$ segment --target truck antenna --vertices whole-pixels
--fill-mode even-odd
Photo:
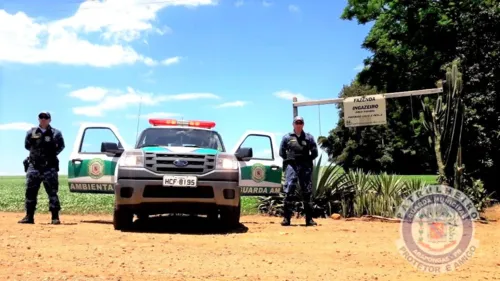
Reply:
[[[138,138],[139,126],[141,112],[142,104],[142,94],[140,100],[139,105],[137,117],[137,121],[136,136],[136,142],[138,141],[137,138]]]

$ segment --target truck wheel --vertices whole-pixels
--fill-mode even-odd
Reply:
[[[238,227],[240,223],[241,207],[241,199],[237,207],[226,207],[228,206],[221,207],[220,218],[221,216],[221,221],[223,225],[231,228]]]
[[[134,214],[125,210],[120,210],[115,209],[114,212],[113,217],[113,221],[114,229],[117,230],[124,230],[128,229],[132,226],[133,222]]]
[[[149,215],[146,213],[138,213],[137,216],[138,220],[142,222],[144,222],[148,220],[149,219]]]
[[[219,216],[218,209],[214,209],[216,210],[211,210],[207,215],[208,220],[212,223],[217,223],[218,221]]]

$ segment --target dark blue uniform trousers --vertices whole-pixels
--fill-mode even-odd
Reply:
[[[290,164],[286,166],[285,175],[285,181],[284,188],[285,196],[284,201],[285,213],[285,217],[289,218],[291,215],[292,201],[296,191],[297,186],[299,183],[302,194],[304,206],[305,211],[308,218],[312,216],[312,205],[311,201],[312,185],[312,167],[307,166],[298,164]]]
[[[34,168],[30,165],[27,171],[26,182],[25,204],[25,208],[28,214],[33,214],[36,209],[38,192],[40,188],[42,182],[48,196],[49,202],[49,210],[52,212],[57,212],[61,210],[58,194],[59,181],[58,180],[58,171],[54,168],[48,168],[39,170]]]

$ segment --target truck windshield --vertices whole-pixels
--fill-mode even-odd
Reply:
[[[148,128],[141,133],[136,146],[138,148],[150,146],[172,146],[191,147],[208,148],[215,149],[222,152],[226,152],[224,146],[219,134],[214,131],[185,128]]]

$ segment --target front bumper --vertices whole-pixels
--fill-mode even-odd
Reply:
[[[145,212],[150,214],[175,212],[182,213],[204,213],[218,206],[238,207],[240,196],[240,191],[238,186],[239,176],[239,170],[215,170],[203,175],[197,175],[198,179],[198,184],[197,188],[176,187],[166,187],[162,185],[163,181],[163,174],[158,174],[143,168],[119,168],[117,184],[115,190],[115,198],[117,207],[130,209],[137,212]]]

